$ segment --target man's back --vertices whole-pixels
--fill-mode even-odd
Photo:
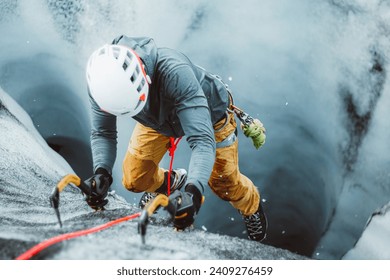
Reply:
[[[210,111],[212,123],[214,124],[223,117],[228,106],[228,94],[224,83],[219,79],[202,68],[195,65],[182,53],[172,49],[166,48],[157,48],[153,40],[149,38],[132,38],[123,36],[118,40],[114,40],[115,43],[129,47],[136,50],[145,65],[147,73],[150,75],[152,83],[150,89],[150,95],[144,109],[134,119],[146,126],[150,127],[165,135],[178,137],[184,135],[181,122],[178,117],[177,113],[181,110],[188,108],[207,107]]]

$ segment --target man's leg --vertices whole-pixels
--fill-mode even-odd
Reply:
[[[230,146],[217,149],[216,155],[216,159],[212,173],[209,182],[211,189],[221,198],[228,201],[244,215],[252,215],[258,209],[260,197],[258,190],[251,180],[244,175],[240,173],[238,166],[238,151],[237,153],[238,140]]]
[[[233,114],[229,114],[227,124],[220,129],[221,123],[217,123],[214,128],[216,129],[215,137],[217,143],[216,158],[212,173],[209,182],[211,188],[220,198],[228,201],[242,214],[248,230],[248,237],[253,240],[261,241],[265,236],[266,232],[267,222],[261,206],[260,195],[257,188],[250,179],[240,173],[238,165],[238,140],[223,147],[218,147],[219,143],[228,138],[236,130],[236,123]]]
[[[141,124],[137,123],[132,134],[129,144],[123,163],[123,176],[122,183],[127,189],[133,192],[141,192],[145,191],[149,192],[153,192],[161,186],[164,182],[164,175],[165,169],[159,167],[159,163],[166,152],[169,142],[169,138],[156,132],[156,131]]]
[[[250,215],[256,212],[259,204],[260,196],[258,191],[251,180],[242,174],[240,173],[238,165],[238,142],[237,140],[224,147],[218,147],[219,143],[220,143],[236,131],[236,122],[233,113],[230,113],[226,124],[224,124],[225,120],[223,120],[215,125],[215,138],[217,143],[216,158],[212,173],[209,182],[211,189],[221,198],[228,201],[237,209],[245,215]]]

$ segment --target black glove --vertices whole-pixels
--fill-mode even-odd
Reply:
[[[86,201],[90,207],[96,210],[102,209],[109,202],[106,198],[111,184],[113,180],[111,176],[108,171],[103,168],[98,168],[95,172],[95,174],[84,182],[91,190],[90,194],[86,196]]]
[[[184,189],[186,191],[175,190],[169,197],[170,202],[175,206],[176,210],[173,223],[176,228],[181,230],[191,225],[192,225],[199,210],[202,202],[202,195],[198,188],[192,184],[188,184]]]

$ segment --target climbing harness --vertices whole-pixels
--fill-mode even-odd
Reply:
[[[229,113],[232,114],[234,113],[237,116],[241,123],[241,128],[245,136],[251,138],[254,146],[258,150],[265,142],[266,137],[265,133],[266,131],[260,120],[254,118],[247,113],[243,110],[234,105],[234,101],[232,93],[228,86],[224,84],[228,93],[229,103],[224,117],[225,121],[221,127],[215,130],[215,132],[221,131],[229,122]],[[236,141],[237,137],[237,131],[235,130],[222,141],[215,144],[217,148],[221,148],[226,147],[232,145]],[[218,80],[220,78],[217,76]]]
[[[247,113],[245,112],[241,109],[234,105],[231,105],[231,107],[233,111],[239,119],[242,124],[245,125],[249,125],[253,123],[254,121],[253,117],[252,117]]]
[[[222,141],[216,143],[216,147],[217,149],[220,148],[227,147],[231,145],[236,141],[237,137],[237,130],[234,130],[231,134]]]
[[[229,121],[229,117],[228,112],[233,113],[237,116],[241,123],[241,128],[245,136],[251,138],[254,145],[256,149],[259,149],[265,142],[266,137],[265,133],[265,129],[262,123],[257,119],[255,119],[247,113],[241,109],[234,105],[230,105],[226,112],[225,121],[222,127],[218,128],[215,132],[219,132],[227,125]],[[237,137],[237,130],[234,130],[231,134],[226,137],[223,141],[216,143],[216,148],[221,148],[226,147],[232,145],[236,141]]]
[[[231,109],[236,115],[239,119],[241,123],[241,128],[245,136],[251,138],[254,145],[256,149],[259,149],[265,142],[266,137],[265,133],[266,131],[262,123],[257,119],[255,119],[243,110],[232,104]]]

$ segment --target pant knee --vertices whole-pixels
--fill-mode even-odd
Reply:
[[[130,191],[134,192],[153,191],[159,187],[163,183],[164,179],[163,171],[151,160],[141,160],[134,157],[130,155],[125,158],[123,165],[123,172],[122,183],[125,188]]]
[[[228,201],[232,201],[237,200],[242,196],[244,195],[240,189],[240,183],[236,175],[230,174],[232,175],[221,175],[214,177],[212,177],[209,181],[209,183],[210,187],[217,196],[224,200]]]
[[[241,174],[232,174],[228,176],[215,176],[210,179],[209,184],[214,193],[219,197],[224,200],[228,201],[236,208],[245,213],[253,214],[257,210],[260,197],[258,190],[254,185],[250,179]]]

